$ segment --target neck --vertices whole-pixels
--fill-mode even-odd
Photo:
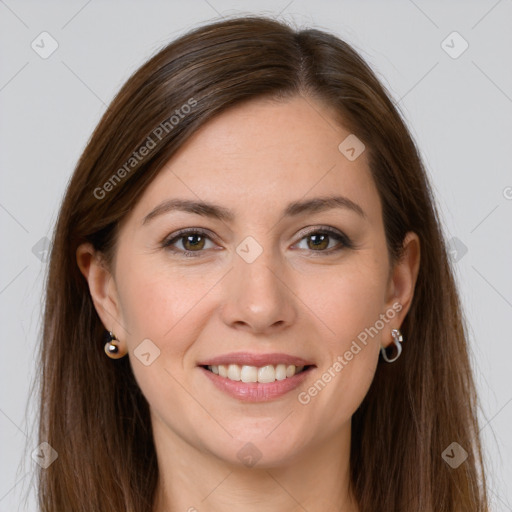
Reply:
[[[321,441],[285,462],[266,466],[259,464],[249,467],[220,459],[205,449],[200,451],[154,418],[153,426],[159,469],[159,481],[155,498],[154,512],[177,510],[192,512],[201,512],[205,510],[212,512],[253,512],[264,510],[270,512],[286,510],[317,512],[328,510],[337,510],[341,512],[359,512],[351,490],[349,467],[350,441],[350,423],[343,431]]]

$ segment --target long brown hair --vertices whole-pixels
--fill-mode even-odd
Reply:
[[[93,306],[87,283],[76,264],[76,250],[80,243],[89,242],[112,262],[119,224],[164,164],[202,124],[235,104],[258,97],[284,98],[298,95],[321,100],[331,107],[334,117],[366,144],[373,178],[381,199],[388,248],[392,263],[399,258],[405,233],[416,231],[421,241],[421,263],[412,306],[401,328],[407,342],[401,357],[395,364],[379,363],[371,388],[352,419],[351,478],[361,512],[442,512],[487,510],[485,481],[476,414],[477,403],[460,305],[432,194],[419,154],[398,110],[370,68],[349,45],[333,35],[315,29],[297,30],[266,17],[245,17],[215,22],[190,32],[159,51],[129,79],[112,102],[87,144],[68,186],[55,229],[47,283],[41,359],[41,402],[39,436],[57,451],[60,457],[39,475],[39,504],[44,512],[151,511],[158,477],[148,404],[135,381],[128,358],[112,362],[103,352],[105,330]],[[446,463],[441,454],[454,441],[468,451],[468,457],[456,470]],[[140,147],[150,147],[142,157]]]

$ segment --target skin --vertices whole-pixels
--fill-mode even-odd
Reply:
[[[155,511],[174,510],[244,511],[323,510],[358,511],[349,483],[350,419],[367,392],[378,364],[379,348],[392,342],[391,329],[399,328],[410,306],[419,265],[419,240],[412,232],[404,240],[404,257],[392,267],[389,262],[379,197],[368,167],[366,152],[351,162],[337,148],[350,132],[335,122],[326,106],[310,98],[296,97],[283,101],[256,99],[226,111],[196,132],[150,184],[121,226],[114,263],[110,270],[88,243],[77,250],[77,261],[89,285],[94,304],[105,328],[116,333],[122,354],[127,352],[137,381],[149,403],[160,472]],[[283,352],[308,359],[317,366],[300,387],[271,402],[244,403],[217,390],[197,365],[208,358],[232,352]],[[350,348],[352,341],[398,303],[402,308],[306,406],[298,401],[297,394],[307,389]],[[163,201],[174,198],[208,201],[232,210],[236,218],[229,222],[181,211],[168,211],[143,224],[144,217]],[[282,211],[290,202],[333,195],[344,195],[363,209],[365,217],[346,207],[281,219]],[[180,229],[189,227],[206,229],[212,236],[193,239],[198,249],[184,238],[174,241],[175,254],[161,242]],[[147,337],[160,349],[160,356],[145,367],[132,352]],[[235,250],[247,236],[252,236],[264,250],[254,262],[248,264]],[[314,236],[327,226],[348,235],[354,246],[349,248],[331,236],[317,248]],[[245,467],[236,453],[250,441],[262,455],[255,467]],[[185,249],[202,253],[194,258],[178,253]],[[307,236],[305,227],[319,227]]]

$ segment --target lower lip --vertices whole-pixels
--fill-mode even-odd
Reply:
[[[199,367],[217,388],[231,396],[237,399],[248,402],[264,402],[273,400],[282,396],[298,387],[309,375],[314,367],[310,367],[304,371],[291,377],[269,383],[245,383],[241,381],[234,381],[214,373],[202,367]]]

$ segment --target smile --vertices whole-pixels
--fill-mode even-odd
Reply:
[[[230,364],[228,365],[210,365],[198,367],[214,386],[224,394],[243,402],[268,402],[285,396],[302,384],[316,367],[315,365],[301,366],[279,364],[260,367]]]
[[[288,379],[302,372],[310,366],[298,366],[285,364],[269,365],[259,367],[246,365],[230,364],[228,365],[207,365],[206,369],[215,374],[233,381],[240,381],[246,383],[270,383],[283,380]]]

